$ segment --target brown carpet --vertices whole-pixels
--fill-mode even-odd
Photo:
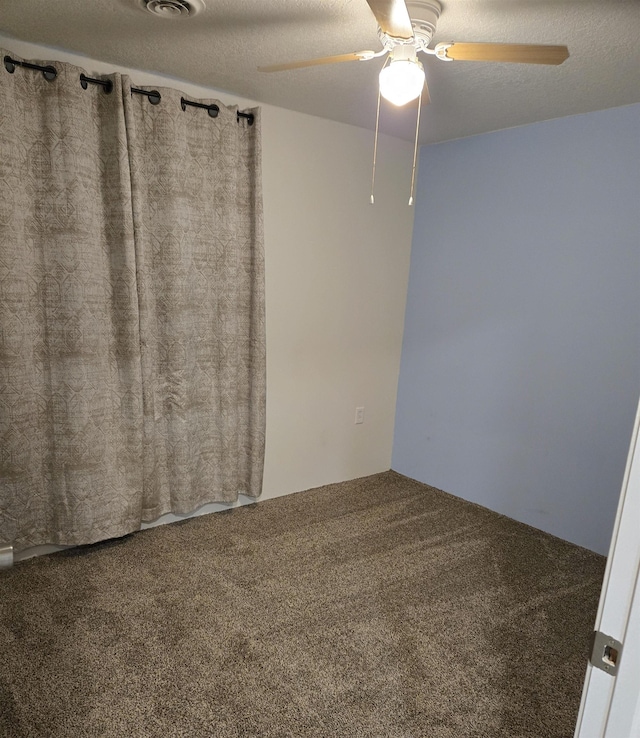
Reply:
[[[26,561],[0,573],[0,736],[11,738],[107,737],[111,738],[340,736],[428,738],[570,738],[573,733],[605,560],[600,556],[388,471],[374,476],[148,530],[122,539]]]

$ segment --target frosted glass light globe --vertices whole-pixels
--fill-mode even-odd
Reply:
[[[415,99],[420,95],[424,85],[425,77],[423,66],[418,60],[400,59],[392,61],[382,69],[379,76],[380,94],[396,106],[401,106]]]

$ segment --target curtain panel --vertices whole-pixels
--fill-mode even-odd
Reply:
[[[254,111],[253,125],[237,117],[237,107],[220,106],[217,118],[211,118],[204,109],[180,105],[183,97],[177,90],[161,88],[162,103],[151,106],[144,96],[130,94],[127,78],[122,80],[130,161],[142,347],[141,354],[144,406],[144,488],[143,519],[152,519],[168,511],[185,513],[211,500],[231,502],[241,493],[254,497],[261,493],[264,446],[265,362],[264,321],[264,261],[262,245],[262,201],[260,185],[260,151],[258,110]]]
[[[258,110],[252,127],[223,104],[216,119],[200,108],[180,107],[180,93],[163,89],[161,104],[152,106],[146,96],[132,95],[129,78],[109,74],[113,89],[108,95],[101,86],[80,86],[80,68],[54,61],[59,76],[51,82],[32,69],[0,70],[0,513],[0,541],[12,543],[17,550],[42,543],[83,544],[123,535],[166,512],[189,513],[206,502],[234,500],[238,494],[260,494],[264,453],[265,380],[264,287]]]

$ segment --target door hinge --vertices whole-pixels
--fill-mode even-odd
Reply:
[[[593,666],[602,670],[613,676],[617,674],[618,667],[622,653],[623,645],[621,642],[599,631],[593,632],[593,643],[591,653],[590,662]]]
[[[13,545],[0,544],[0,569],[5,568],[10,568],[13,564]]]

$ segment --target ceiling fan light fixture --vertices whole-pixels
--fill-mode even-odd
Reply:
[[[392,59],[389,64],[382,69],[379,76],[380,94],[391,103],[397,106],[402,106],[419,97],[424,87],[425,77],[423,66],[417,59]]]

